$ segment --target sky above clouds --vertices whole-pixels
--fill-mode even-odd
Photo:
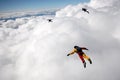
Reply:
[[[91,0],[90,2],[86,3],[82,3],[75,5],[68,5],[56,12],[55,16],[50,16],[52,15],[46,16],[32,16],[32,15],[28,17],[17,17],[13,20],[12,19],[4,20],[6,17],[10,17],[16,15],[11,13],[10,14],[12,15],[5,14],[7,15],[2,16],[3,20],[0,20],[0,80],[120,80],[120,75],[119,77],[120,71],[120,65],[119,61],[120,51],[120,22],[119,24],[120,18],[120,8],[119,10],[120,5],[118,4],[120,4],[119,0],[105,0]],[[92,59],[93,63],[91,66],[87,60],[87,68],[85,69],[77,54],[72,55],[68,57],[67,54],[72,50],[74,45],[82,46],[86,47],[90,50],[84,52]],[[82,7],[86,7],[89,10],[90,14],[86,13],[82,11],[81,10]],[[47,20],[48,18],[52,18],[53,22],[49,23]],[[23,14],[21,13],[17,13],[16,17],[17,16],[19,16]],[[104,5],[99,5],[102,4]]]
[[[22,10],[20,11],[25,10],[34,10],[43,9],[62,8],[70,4],[74,5],[80,3],[87,2],[90,0],[0,0],[0,11],[11,11]]]

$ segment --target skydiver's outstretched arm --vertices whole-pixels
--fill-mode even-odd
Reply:
[[[89,50],[87,48],[83,47],[80,48],[83,50]]]
[[[66,55],[68,56],[73,54],[78,50],[74,49],[73,48],[73,52],[72,50],[69,54]]]

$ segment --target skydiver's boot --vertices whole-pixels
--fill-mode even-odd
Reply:
[[[92,64],[92,60],[89,58],[88,60],[90,63],[91,64]]]
[[[86,62],[83,62],[84,68],[86,68]]]

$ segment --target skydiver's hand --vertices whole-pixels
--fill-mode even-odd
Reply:
[[[87,47],[86,50],[88,50]]]
[[[68,57],[70,54],[67,54]]]

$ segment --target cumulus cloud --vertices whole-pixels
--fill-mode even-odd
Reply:
[[[71,5],[67,6],[56,13],[55,17],[41,16],[34,16],[28,17],[18,18],[14,20],[6,20],[8,21],[2,20],[0,22],[0,80],[81,80],[118,80],[120,79],[119,75],[120,73],[119,69],[120,65],[119,61],[120,43],[119,27],[120,15],[119,17],[120,12],[118,8],[118,5],[112,5],[115,4],[115,3],[120,5],[119,0],[110,0],[109,2],[106,0],[91,0],[91,2],[89,3],[75,5],[75,6]],[[93,61],[93,63],[91,66],[87,61],[87,68],[85,69],[84,70],[83,65],[76,54],[73,55],[68,57],[66,55],[72,50],[74,45],[84,46],[88,48],[89,50],[90,51],[85,51],[86,54],[90,56]],[[89,10],[90,14],[84,13],[80,8],[85,7]],[[46,19],[48,18],[53,18],[53,22],[49,23]],[[100,5],[100,4],[104,4],[105,5]]]
[[[108,0],[110,1],[104,0],[98,0],[100,1],[96,0],[91,0],[90,5],[93,7],[98,7],[96,8],[101,7],[112,6],[112,4],[115,4],[113,3],[119,0]]]

